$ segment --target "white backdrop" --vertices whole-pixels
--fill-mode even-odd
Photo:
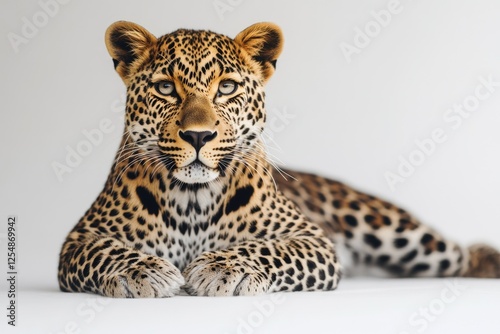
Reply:
[[[500,247],[500,176],[500,130],[500,2],[489,0],[312,1],[227,0],[187,1],[72,1],[54,0],[28,1],[2,0],[0,6],[1,94],[2,98],[0,143],[0,211],[1,267],[5,268],[5,233],[8,215],[15,214],[19,220],[19,266],[21,287],[57,287],[56,276],[59,249],[66,235],[98,194],[108,173],[122,130],[124,86],[114,70],[103,41],[104,31],[115,20],[133,20],[158,35],[183,27],[208,29],[233,36],[254,22],[271,21],[281,26],[286,38],[284,51],[267,89],[267,106],[271,123],[267,131],[273,139],[271,152],[287,166],[322,173],[402,205],[451,238],[466,244],[484,240]],[[392,189],[386,179],[387,172],[401,174]],[[99,128],[101,134],[89,145],[85,134]],[[72,170],[58,177],[53,168],[58,164]],[[86,157],[67,159],[73,150],[86,152]]]

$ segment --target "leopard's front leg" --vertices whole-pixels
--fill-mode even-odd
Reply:
[[[111,297],[141,298],[154,297],[170,297],[176,295],[185,282],[178,268],[168,261],[157,256],[150,255],[129,247],[114,237],[99,237],[90,235],[77,237],[70,234],[61,251],[58,277],[61,290],[67,292],[89,292]]]
[[[265,240],[258,239],[244,242],[223,250],[206,252],[202,254],[185,268],[183,274],[187,282],[186,287],[189,294],[208,296],[254,295],[281,291],[293,291],[332,290],[336,288],[341,275],[339,263],[335,254],[332,242],[327,237],[302,235],[288,238]]]

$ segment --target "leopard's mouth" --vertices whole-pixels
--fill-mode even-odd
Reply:
[[[219,168],[212,168],[207,166],[197,159],[186,166],[177,168],[174,173],[174,177],[180,181],[190,184],[194,184],[207,183],[216,179],[220,174]]]

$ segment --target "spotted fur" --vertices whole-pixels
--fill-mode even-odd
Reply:
[[[167,297],[176,295],[183,288],[193,295],[252,295],[278,291],[331,290],[336,288],[342,273],[334,246],[345,249],[354,266],[345,265],[345,272],[352,272],[352,268],[377,268],[386,274],[400,276],[460,276],[499,277],[499,253],[484,245],[465,250],[419,222],[405,211],[374,197],[363,194],[337,182],[309,174],[287,171],[293,177],[287,182],[267,160],[261,136],[266,120],[264,85],[273,73],[282,45],[282,33],[278,27],[269,23],[260,23],[247,28],[233,39],[208,31],[180,30],[157,38],[138,25],[128,22],[116,22],[106,31],[106,44],[117,71],[127,88],[124,135],[104,189],[68,236],[61,251],[59,269],[59,284],[62,291],[90,292],[113,297]]]

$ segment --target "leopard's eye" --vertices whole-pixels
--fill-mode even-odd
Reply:
[[[174,94],[175,90],[175,86],[173,82],[169,81],[159,81],[154,85],[155,89],[158,93],[162,95],[167,96]]]
[[[218,89],[218,93],[221,95],[228,95],[232,94],[236,91],[237,87],[237,83],[235,81],[231,80],[224,80],[220,82]]]

